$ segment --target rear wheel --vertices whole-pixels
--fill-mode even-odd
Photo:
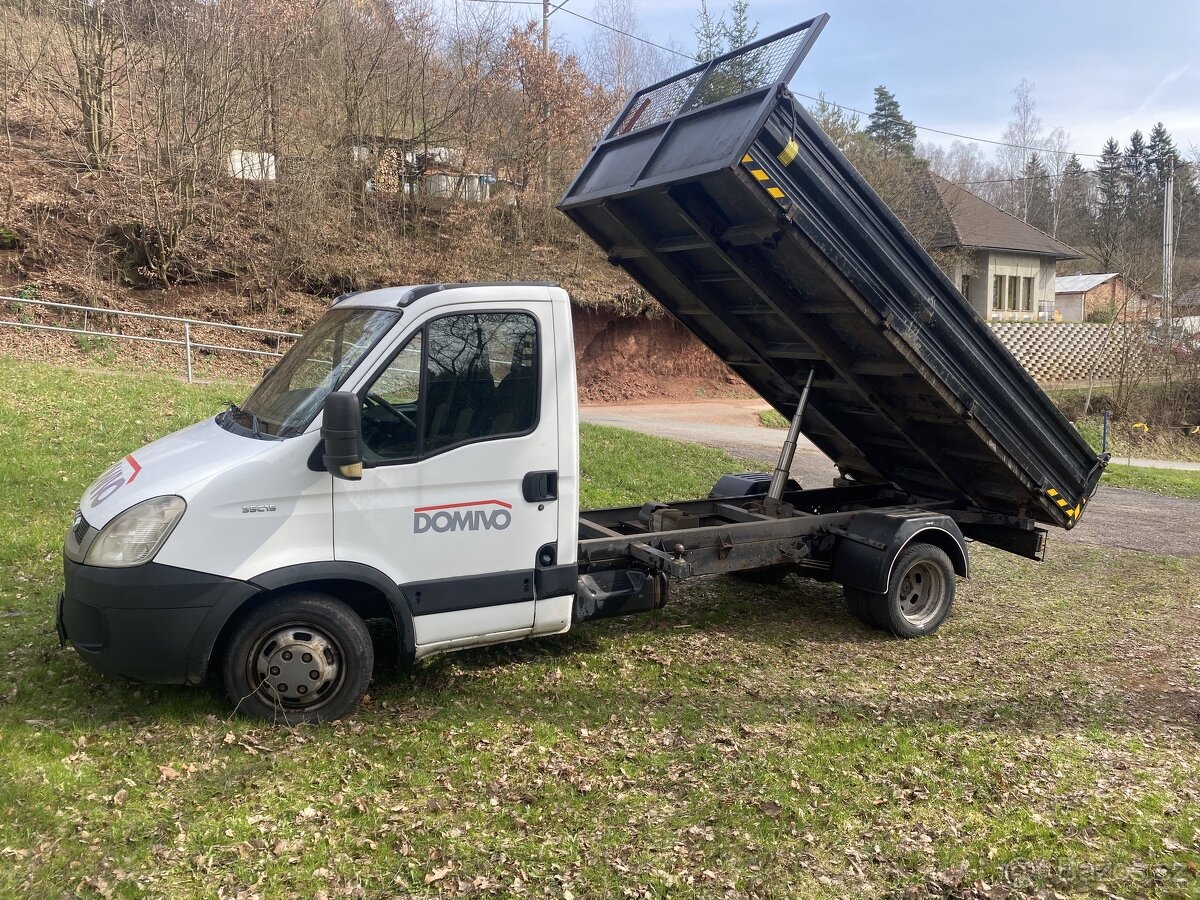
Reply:
[[[915,543],[904,549],[894,564],[887,592],[876,594],[848,587],[844,589],[848,607],[859,619],[900,637],[909,638],[925,636],[935,632],[951,612],[956,589],[955,572],[949,557],[941,548],[925,543]]]
[[[289,594],[268,601],[251,612],[234,635],[223,662],[224,684],[238,711],[250,717],[292,724],[340,719],[354,710],[366,691],[374,664],[372,641],[365,623],[346,605],[332,596],[314,593]]]
[[[869,627],[878,627],[872,611],[875,595],[861,589],[844,586],[843,591],[848,609],[854,617]]]
[[[880,627],[900,637],[919,637],[934,633],[950,613],[956,589],[954,568],[946,552],[932,544],[919,543],[908,546],[900,555],[894,564],[887,594],[877,596],[873,608],[873,614]]]

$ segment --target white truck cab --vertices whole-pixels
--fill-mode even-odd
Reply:
[[[403,286],[344,296],[305,334],[242,404],[137,450],[113,465],[85,492],[65,544],[65,590],[60,598],[59,631],[91,665],[106,672],[159,683],[196,683],[218,659],[231,697],[249,714],[304,720],[337,718],[355,707],[372,673],[372,645],[363,620],[376,617],[394,622],[406,658],[569,630],[577,578],[578,426],[569,297],[554,284],[505,284]],[[324,460],[323,409],[333,391],[351,402],[360,467],[330,474]]]

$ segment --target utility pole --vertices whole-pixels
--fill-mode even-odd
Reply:
[[[1163,318],[1167,333],[1167,349],[1169,354],[1172,349],[1173,339],[1172,290],[1173,248],[1173,207],[1174,167],[1173,163],[1168,170],[1165,187],[1164,206],[1162,258],[1163,270]]]
[[[551,150],[549,140],[551,107],[548,97],[543,103],[542,111],[544,130],[544,142],[541,179],[541,188],[544,193],[548,191],[549,179],[550,154]],[[541,40],[544,66],[549,57],[549,17],[551,12],[550,0],[542,0],[542,23]]]

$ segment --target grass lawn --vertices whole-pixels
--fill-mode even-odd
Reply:
[[[98,676],[53,638],[53,599],[60,587],[60,543],[81,490],[114,459],[147,440],[213,412],[244,389],[188,386],[166,379],[86,374],[0,359],[0,449],[7,464],[0,507],[0,896],[330,897],[347,896],[761,897],[985,896],[979,882],[1017,894],[1200,896],[1200,693],[1200,561],[1052,542],[1048,561],[1035,564],[975,545],[973,579],[961,583],[956,614],[934,638],[903,643],[866,629],[844,613],[838,588],[791,579],[774,588],[708,577],[682,586],[662,613],[587,625],[565,636],[449,655],[376,679],[365,707],[347,723],[289,730],[232,719],[221,691],[136,685]],[[745,465],[716,453],[602,428],[586,428],[583,448],[586,503],[600,505],[705,493],[718,473]]]
[[[1114,462],[1106,468],[1102,481],[1103,485],[1135,489],[1164,495],[1195,499],[1200,499],[1200,471],[1149,468],[1124,465]],[[1195,527],[1195,523],[1190,523],[1188,527]]]
[[[787,429],[790,424],[789,420],[773,408],[769,408],[764,410],[760,410],[757,415],[760,423],[763,427],[778,429]]]

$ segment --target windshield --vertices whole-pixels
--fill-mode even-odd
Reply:
[[[363,308],[331,310],[301,336],[292,348],[264,378],[241,407],[233,406],[218,421],[225,428],[235,425],[259,435],[286,438],[302,433],[320,410],[328,394],[339,386],[354,367],[399,319],[399,311]]]

